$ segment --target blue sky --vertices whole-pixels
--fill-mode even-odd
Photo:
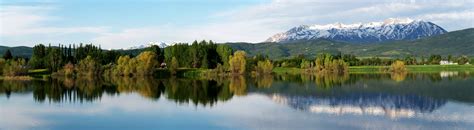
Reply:
[[[37,43],[52,44],[90,43],[99,44],[106,48],[124,48],[156,42],[187,42],[205,39],[220,42],[261,42],[273,34],[285,31],[292,27],[304,24],[326,24],[339,22],[348,24],[352,23],[380,21],[389,18],[401,18],[424,19],[435,23],[450,31],[474,27],[474,0],[361,0],[357,1],[341,0],[212,0],[122,0],[118,2],[114,0],[70,0],[66,1],[52,0],[1,0],[0,5],[0,44],[8,46],[32,46]]]

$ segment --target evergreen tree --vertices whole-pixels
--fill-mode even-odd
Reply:
[[[8,60],[12,59],[13,57],[11,51],[9,49],[4,53],[3,58],[3,59]]]

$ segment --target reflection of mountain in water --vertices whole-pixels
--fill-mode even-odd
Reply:
[[[432,112],[437,109],[446,104],[446,100],[436,100],[436,99],[413,95],[400,95],[378,94],[353,94],[342,96],[325,98],[321,98],[312,96],[288,96],[284,95],[276,94],[271,95],[272,100],[282,104],[286,104],[295,109],[317,113],[342,114],[356,114],[379,115],[385,115],[389,117],[409,117],[413,116],[417,113],[428,113]]]

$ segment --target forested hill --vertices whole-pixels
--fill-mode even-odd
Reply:
[[[31,56],[32,54],[33,49],[30,47],[23,46],[13,47],[0,46],[0,55],[2,55],[3,57],[3,55],[8,49],[12,52],[13,56],[24,57],[26,58]]]
[[[250,43],[225,43],[230,46],[235,50],[244,50],[251,56],[258,54],[268,55],[271,59],[279,59],[293,57],[299,55],[303,55],[313,57],[318,53],[327,52],[335,54],[339,53],[348,54],[353,54],[362,57],[370,57],[374,56],[385,57],[403,57],[408,55],[421,56],[427,56],[432,54],[447,55],[461,55],[474,56],[474,28],[456,31],[455,31],[440,35],[412,41],[398,41],[378,43],[368,44],[362,44],[338,42],[322,39],[307,41],[295,41],[283,44],[267,42],[268,43],[260,43],[256,44]],[[32,48],[23,46],[19,47],[10,47],[0,46],[0,55],[3,55],[8,48],[12,51],[13,56],[31,57]],[[138,54],[142,49],[135,49],[133,50],[118,50],[121,52],[129,54]]]
[[[390,57],[403,57],[408,55],[421,56],[427,56],[432,54],[447,55],[463,55],[474,56],[474,28],[456,31],[455,31],[440,35],[411,41],[396,41],[379,43],[365,44],[348,43],[331,41],[323,39],[311,40],[295,41],[283,44],[275,43],[261,43],[257,44],[247,43],[226,43],[234,49],[239,50],[243,50],[247,52],[251,55],[261,54],[268,55],[271,59],[276,59],[292,57],[299,55],[303,55],[312,57],[321,52],[326,52],[335,54],[339,53],[348,54],[352,54],[363,57],[369,56]]]

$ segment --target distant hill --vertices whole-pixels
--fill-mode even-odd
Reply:
[[[12,47],[0,46],[0,57],[2,57],[5,52],[6,52],[9,48],[15,58],[17,55],[18,57],[29,58],[31,57],[33,52],[33,48],[31,47],[22,46],[16,47]],[[137,49],[121,49],[115,50],[121,52],[122,54],[133,55],[137,55],[141,52],[142,52],[144,48],[141,48]],[[106,51],[105,49],[104,51]]]
[[[270,58],[275,59],[286,58],[301,55],[312,57],[319,53],[326,52],[335,54],[339,53],[348,54],[354,54],[358,56],[402,57],[409,55],[413,55],[417,56],[434,54],[447,55],[465,55],[474,56],[474,28],[456,31],[455,31],[435,36],[422,38],[417,40],[407,40],[372,43],[355,43],[339,42],[323,39],[293,41],[284,43],[277,43],[269,42],[256,44],[248,43],[226,43],[236,50],[244,50],[251,56],[258,54],[264,54],[269,56]]]
[[[0,56],[4,56],[3,55],[9,48],[10,50],[11,51],[13,56],[23,57],[27,58],[31,56],[32,54],[32,49],[33,48],[24,46],[12,47],[0,46]]]

